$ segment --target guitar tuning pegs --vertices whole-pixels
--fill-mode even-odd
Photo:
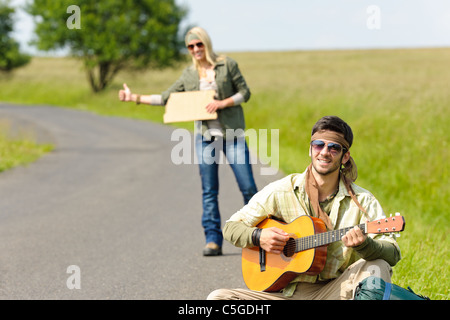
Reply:
[[[396,211],[395,216],[400,216],[400,214],[401,213],[397,212]]]

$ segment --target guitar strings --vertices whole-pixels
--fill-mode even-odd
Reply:
[[[307,236],[296,238],[291,237],[288,241],[288,243],[284,246],[283,251],[292,251],[294,248],[294,253],[322,246],[334,242],[341,240],[345,233],[352,229],[355,226],[352,226],[340,229],[328,231]],[[358,225],[357,225],[361,230],[365,230],[366,225],[363,223]],[[365,233],[368,231],[362,231]]]
[[[307,236],[298,238],[290,238],[283,249],[284,250],[290,251],[295,248],[294,252],[298,252],[318,247],[337,241],[336,238],[339,238],[339,234],[342,237],[345,233],[353,227],[349,227],[341,229],[325,232]],[[295,241],[290,241],[292,239]]]

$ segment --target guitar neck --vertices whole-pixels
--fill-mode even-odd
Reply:
[[[350,230],[354,228],[353,226],[341,229],[320,233],[313,235],[295,239],[296,252],[302,251],[329,244],[335,242],[340,241],[345,234]],[[366,231],[366,224],[365,223],[357,225],[362,231],[364,234]]]

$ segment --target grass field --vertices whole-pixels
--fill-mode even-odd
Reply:
[[[450,49],[383,50],[235,53],[228,54],[237,60],[252,92],[251,100],[244,105],[248,129],[279,129],[279,155],[280,167],[285,173],[302,172],[309,163],[308,148],[311,126],[323,115],[336,115],[347,121],[353,129],[355,138],[351,152],[358,166],[359,176],[357,184],[371,191],[380,201],[386,213],[400,212],[406,219],[406,229],[398,239],[402,252],[402,259],[394,269],[393,282],[404,287],[411,286],[415,291],[435,299],[449,299],[449,242],[447,238],[450,222],[449,187],[450,92],[448,88],[450,81]],[[66,58],[34,58],[31,64],[8,77],[0,76],[0,101],[30,104],[47,104],[93,111],[105,115],[122,116],[162,122],[163,108],[138,106],[117,101],[117,92],[125,81],[134,93],[160,93],[175,81],[188,61],[172,69],[141,72],[122,72],[105,92],[95,95],[90,91],[80,61]],[[193,124],[179,124],[191,130]]]
[[[22,134],[13,138],[10,134],[10,126],[8,122],[0,119],[0,172],[2,172],[20,165],[26,165],[34,161],[47,152],[52,151],[53,146],[49,144],[37,144],[34,137],[26,134]]]

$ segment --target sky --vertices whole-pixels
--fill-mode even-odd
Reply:
[[[189,13],[182,26],[201,26],[207,30],[212,39],[214,50],[218,52],[253,51],[315,50],[352,49],[403,48],[436,47],[450,47],[450,0],[272,0],[176,0],[177,4],[187,7]],[[20,9],[16,14],[17,20],[13,36],[21,45],[24,51],[31,53],[37,52],[27,44],[33,36],[33,20]],[[27,0],[10,0],[12,6],[20,8]],[[83,11],[81,6],[81,28]]]

